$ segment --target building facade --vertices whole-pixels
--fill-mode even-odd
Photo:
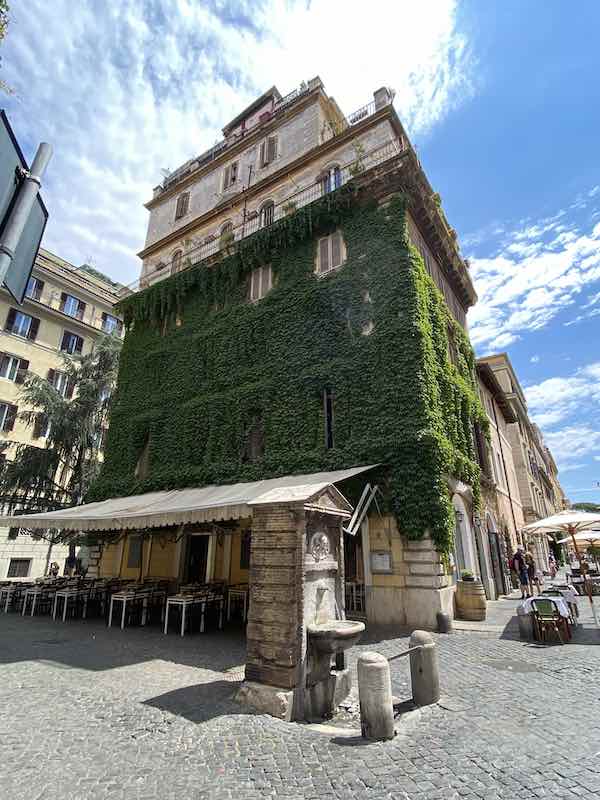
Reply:
[[[101,332],[123,334],[123,323],[114,307],[123,288],[88,266],[76,267],[42,248],[36,260],[23,304],[19,307],[5,289],[0,290],[0,319],[2,323],[0,353],[0,436],[4,445],[2,457],[11,460],[19,443],[44,447],[45,432],[42,425],[28,426],[17,417],[24,408],[20,400],[20,388],[29,372],[48,379],[64,397],[69,398],[73,392],[62,369],[62,352],[73,356],[89,354]],[[49,544],[17,529],[0,528],[0,578],[29,579],[46,574]],[[63,566],[69,548],[63,545],[53,545],[51,559]]]
[[[480,364],[489,366],[509,401],[516,419],[507,425],[508,437],[511,445],[524,524],[549,516],[565,508],[566,498],[558,480],[558,473],[555,461],[544,442],[542,434],[538,426],[530,420],[525,397],[507,353],[503,353],[486,357],[479,360]],[[522,542],[525,546],[532,548],[538,564],[542,570],[548,570],[548,557],[550,552],[546,535],[536,535]]]

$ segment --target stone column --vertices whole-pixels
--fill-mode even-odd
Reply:
[[[272,504],[264,506],[255,506],[253,514],[250,571],[250,599],[247,632],[247,649],[246,680],[238,695],[239,700],[263,712],[288,720],[292,719],[295,691],[302,681],[303,639],[303,597],[304,511],[301,506]]]

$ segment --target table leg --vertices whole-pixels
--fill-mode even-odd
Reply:
[[[31,613],[31,617],[35,616],[34,615],[36,602],[37,598],[37,594],[34,594],[33,597]]]
[[[65,596],[63,599],[64,606],[63,611],[63,623],[66,622],[67,609],[68,605],[68,596]]]
[[[82,618],[85,619],[87,618],[87,608],[89,597],[87,593],[84,597],[84,602],[83,607]]]
[[[164,634],[167,634],[168,630],[168,624],[169,608],[169,604],[167,600],[166,606],[164,622]]]
[[[185,602],[182,606],[181,613],[181,632],[180,634],[182,638],[185,634],[185,621],[187,604]]]
[[[26,612],[26,608],[27,604],[28,593],[26,591],[25,594],[22,611],[22,616],[25,616]]]
[[[243,620],[245,624],[247,621],[247,613],[248,601],[248,597],[247,593],[244,593],[243,600]]]
[[[110,629],[112,622],[113,610],[114,600],[114,596],[111,596],[109,613],[108,626]]]
[[[10,594],[8,591],[6,594],[5,610],[4,608],[5,613],[8,613],[8,609],[9,603]]]
[[[200,629],[200,633],[203,633],[205,628],[205,617],[206,601],[201,602],[201,608]]]
[[[224,599],[219,600],[219,625],[218,623],[219,630],[223,630],[223,626],[224,606]]]
[[[229,622],[231,619],[231,593],[228,592],[227,605],[227,621]]]
[[[121,602],[122,602],[122,609],[121,626],[121,630],[123,630],[125,626],[126,607],[127,599],[123,598]]]
[[[148,601],[148,597],[145,597],[142,602],[142,611],[141,626],[145,626],[147,618]]]
[[[54,600],[53,603],[53,608],[52,615],[54,622],[56,618],[56,617],[58,598],[59,597],[55,594]]]

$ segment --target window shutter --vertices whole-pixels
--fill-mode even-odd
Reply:
[[[33,438],[40,438],[44,431],[44,415],[40,413],[36,415],[34,425],[33,434]]]
[[[71,399],[73,396],[75,385],[73,379],[69,378],[67,381],[67,383],[65,391],[65,399]]]
[[[266,143],[262,142],[260,146],[260,154],[259,158],[260,166],[265,166],[267,162],[266,161]]]
[[[69,334],[66,330],[65,332],[64,330],[60,348],[64,352],[67,348],[67,346]]]
[[[86,307],[86,303],[78,299],[78,303],[77,318],[81,320],[83,319]]]
[[[224,190],[228,188],[229,184],[230,171],[230,167],[228,166],[227,166],[224,171],[223,188]]]
[[[232,184],[236,182],[237,178],[238,162],[235,162],[231,165],[230,170],[230,183]]]
[[[38,279],[35,279],[36,283],[35,286],[34,299],[39,300],[40,300],[41,296],[44,286],[44,282]]]
[[[23,384],[25,380],[27,372],[29,368],[29,361],[25,359],[19,359],[19,367],[16,374],[15,383],[19,384]]]
[[[48,382],[52,384],[54,387],[55,383],[55,378],[56,372],[53,368],[48,370],[47,378]]]
[[[6,371],[8,367],[9,357],[9,356],[4,353],[0,353],[0,374],[3,376]]]
[[[67,299],[67,297],[66,293],[62,292],[61,291],[60,300],[60,305],[59,307],[60,311],[64,311]]]
[[[11,308],[8,313],[5,328],[6,331],[12,331],[14,327],[16,316],[16,310]]]
[[[336,233],[331,236],[331,267],[333,268],[339,266],[341,263],[341,238],[339,233]]]
[[[28,339],[35,341],[39,328],[40,320],[32,316],[31,322],[27,336]]]
[[[80,354],[81,354],[83,346],[83,341],[82,337],[76,335],[75,340],[76,340],[75,347],[75,351]]]
[[[8,403],[3,429],[6,433],[13,430],[18,410],[17,406]]]
[[[324,272],[328,271],[329,267],[329,240],[326,238],[320,240],[319,245],[319,271]]]
[[[267,141],[267,162],[269,163],[273,162],[276,158],[277,154],[277,137],[269,137]]]

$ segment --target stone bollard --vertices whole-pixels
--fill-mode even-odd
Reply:
[[[417,706],[422,706],[437,703],[440,697],[439,674],[439,667],[437,650],[432,637],[427,631],[414,631],[410,638],[409,647],[422,646],[410,654],[410,665],[413,700]]]
[[[367,652],[360,655],[358,661],[358,684],[361,720],[361,731],[364,738],[374,740],[385,740],[394,738],[394,718],[389,664],[385,657],[375,652]]]

